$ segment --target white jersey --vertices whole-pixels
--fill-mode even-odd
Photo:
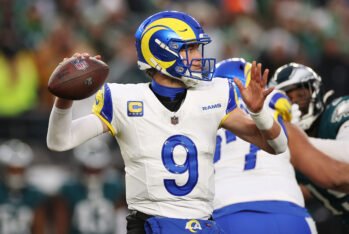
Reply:
[[[296,180],[294,169],[290,162],[290,155],[289,150],[279,155],[271,155],[251,144],[237,137],[229,131],[222,129],[218,131],[217,140],[217,148],[215,156],[215,177],[216,193],[214,203],[215,210],[231,205],[244,202],[265,201],[286,201],[294,203],[304,208],[304,200],[301,192]],[[270,95],[266,101],[267,108],[280,106],[284,109],[289,107],[284,95],[274,91]],[[290,114],[287,109],[280,115],[285,115]]]
[[[125,164],[126,180],[126,197],[129,209],[138,211],[148,214],[176,218],[208,218],[212,214],[213,208],[214,184],[214,175],[213,156],[215,148],[216,133],[221,121],[228,112],[236,107],[236,102],[231,86],[228,81],[216,80],[196,88],[188,89],[186,96],[178,112],[171,112],[159,101],[149,87],[149,83],[135,84],[107,84],[97,93],[94,111],[108,126],[118,141]]]

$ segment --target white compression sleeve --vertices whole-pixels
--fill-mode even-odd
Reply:
[[[75,120],[72,120],[72,108],[66,109],[60,109],[54,106],[51,112],[48,128],[47,139],[47,145],[49,149],[56,151],[63,151],[71,149],[88,140],[103,133],[103,126],[101,121],[96,115],[92,114],[79,118]]]
[[[255,122],[258,129],[263,130],[267,130],[271,129],[274,123],[274,120],[271,114],[263,107],[263,109],[258,113],[254,113],[250,111],[249,112],[250,115]],[[271,140],[267,140],[268,144],[272,147],[277,154],[282,153],[286,150],[287,146],[287,138],[285,133],[281,127],[280,125],[281,130],[278,136],[275,138]]]
[[[341,126],[337,134],[336,139],[325,139],[313,138],[311,137],[309,138],[312,144],[317,148],[332,158],[343,162],[349,163],[349,121],[345,121]]]

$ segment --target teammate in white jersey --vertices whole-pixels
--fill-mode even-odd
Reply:
[[[96,94],[96,102],[93,108],[93,114],[72,121],[71,112],[72,101],[57,98],[50,116],[47,139],[48,148],[61,151],[70,149],[89,139],[106,132],[112,133],[118,141],[125,164],[126,180],[126,192],[128,207],[132,212],[127,218],[127,229],[129,234],[140,233],[178,233],[220,233],[215,223],[209,220],[213,210],[214,182],[213,156],[215,148],[216,132],[221,127],[228,129],[244,139],[271,153],[283,153],[287,146],[287,138],[281,127],[263,107],[264,99],[273,89],[265,89],[268,71],[261,72],[261,64],[253,63],[251,70],[251,82],[247,89],[237,80],[241,94],[253,120],[237,107],[235,91],[230,81],[221,79],[212,81],[212,76],[215,66],[215,59],[204,57],[203,47],[211,41],[198,22],[187,14],[173,11],[164,11],[151,16],[142,23],[135,34],[139,68],[147,72],[152,78],[151,83],[133,84],[107,84]],[[77,54],[74,56],[90,56],[87,54]]]
[[[215,158],[215,173],[216,191],[214,203],[214,217],[218,224],[228,233],[240,234],[279,233],[315,233],[314,224],[304,206],[304,200],[300,189],[297,183],[294,170],[290,162],[291,155],[289,150],[277,157],[271,155],[251,144],[239,138],[228,130],[218,130]],[[297,165],[302,164],[302,171],[306,171],[313,181],[326,181],[328,172],[319,173],[319,169],[329,165],[329,172],[335,175],[340,167],[334,168],[339,162],[334,161],[313,147],[309,142],[304,134],[290,124],[285,123],[289,138],[289,145],[293,160],[297,160]],[[243,60],[235,58],[222,61],[217,66],[215,73],[215,78],[226,78],[230,79],[237,77],[242,80],[244,84],[248,86],[251,65]],[[275,118],[283,118],[288,122],[291,118],[291,106],[290,102],[284,93],[273,91],[266,99],[265,104],[274,114]],[[343,175],[346,170],[340,170]],[[243,108],[243,102],[240,102]]]

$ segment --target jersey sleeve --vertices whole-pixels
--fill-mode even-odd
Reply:
[[[228,88],[228,93],[229,91],[227,105],[226,107],[225,114],[221,120],[219,126],[220,127],[221,127],[223,123],[228,117],[231,111],[232,111],[238,107],[238,98],[233,81],[232,80],[228,80],[229,87]]]
[[[322,138],[331,139],[336,139],[339,131],[341,127],[345,122],[349,121],[349,96],[344,96],[334,100],[328,105],[327,106],[321,117],[318,133],[318,137]]]
[[[230,80],[228,81],[229,85],[229,97],[227,106],[226,113],[227,114],[236,108],[238,104],[238,97],[232,80]]]
[[[112,135],[115,136],[116,134],[116,130],[113,125],[113,121],[115,121],[114,114],[113,106],[113,102],[110,87],[106,83],[96,94],[95,98],[95,102],[92,108],[92,112],[100,118],[107,126]]]

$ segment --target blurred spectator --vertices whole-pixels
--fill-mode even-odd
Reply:
[[[208,56],[213,57],[219,60],[224,59],[223,54],[225,43],[224,33],[221,28],[217,27],[220,23],[220,13],[218,9],[213,5],[203,1],[197,1],[193,2],[188,2],[185,4],[182,3],[180,11],[186,12],[191,15],[200,22],[201,25],[205,28],[205,32],[210,35],[211,39],[214,43],[211,43],[205,46],[205,54]],[[179,6],[174,10],[179,10]],[[230,41],[228,43],[234,43],[236,42]]]
[[[37,104],[38,94],[38,72],[33,55],[31,52],[24,50],[15,51],[9,50],[2,53],[0,52],[0,117],[18,116],[35,108]]]
[[[80,165],[80,173],[77,178],[67,182],[61,189],[60,196],[56,199],[55,212],[55,229],[59,234],[72,233],[93,233],[114,234],[117,227],[115,226],[116,214],[116,210],[124,205],[124,193],[123,184],[118,176],[115,172],[110,170],[111,154],[108,146],[100,140],[93,140],[79,147],[74,150],[74,154],[76,159]]]
[[[222,0],[222,7],[225,11],[230,13],[230,14],[249,13],[255,11],[256,5],[256,1],[254,0],[233,0],[235,1],[229,0]]]
[[[64,19],[56,20],[56,24],[52,27],[52,31],[50,35],[46,38],[39,44],[36,53],[36,61],[39,68],[40,82],[39,84],[40,88],[40,107],[43,112],[47,111],[51,108],[53,101],[53,95],[48,91],[47,86],[48,81],[52,72],[64,58],[70,57],[75,51],[88,51],[92,54],[95,54],[94,50],[91,47],[88,42],[78,36],[74,31],[74,29],[70,23]]]
[[[326,38],[324,41],[324,47],[323,54],[319,60],[316,68],[319,72],[322,78],[324,87],[326,91],[330,90],[334,90],[334,97],[340,97],[349,94],[349,63],[348,56],[344,56],[340,51],[338,44],[334,38]]]
[[[125,31],[123,35],[119,35],[116,41],[115,39],[114,52],[114,56],[109,63],[110,67],[110,72],[108,80],[109,82],[128,83],[134,83],[147,82],[151,80],[145,75],[145,73],[138,69],[137,60],[137,55],[133,48],[135,43],[134,39],[133,32]]]
[[[272,75],[277,68],[284,64],[286,64],[296,60],[298,54],[300,49],[298,41],[289,33],[285,30],[281,28],[273,28],[272,30],[266,31],[261,39],[262,51],[261,55],[258,60],[262,63],[264,67],[269,68]]]
[[[1,0],[0,3],[0,117],[7,117],[18,116],[36,108],[38,99],[38,69],[35,64],[34,53],[31,51],[41,39],[43,34],[40,15],[35,5],[28,1],[20,0]]]
[[[0,161],[4,169],[4,175],[2,175],[2,181],[0,181],[0,233],[5,234],[22,234],[26,233],[43,234],[45,230],[45,226],[46,222],[45,217],[45,196],[27,182],[25,173],[27,168],[32,161],[33,153],[30,146],[16,139],[14,139],[2,143],[0,146]]]
[[[114,1],[106,0],[94,1],[96,0],[85,0],[80,2],[79,6],[81,14],[81,24],[76,29],[80,30],[83,34],[90,41],[93,46],[99,53],[103,55],[104,60],[108,61],[112,55],[112,48],[113,44],[111,42],[112,40],[114,44],[115,39],[113,33],[117,31],[124,22],[126,16],[128,12],[125,1],[123,0]]]
[[[223,38],[225,47],[222,51],[223,55],[222,58],[237,57],[241,57],[249,61],[256,60],[260,53],[263,48],[261,44],[263,34],[263,30],[258,22],[257,22],[252,18],[248,16],[240,16],[232,21],[225,29]]]

